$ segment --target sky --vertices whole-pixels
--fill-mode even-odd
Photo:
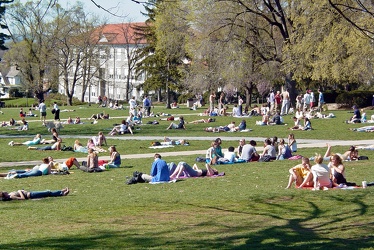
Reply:
[[[93,13],[102,18],[107,18],[107,22],[110,23],[133,22],[144,22],[147,18],[140,13],[141,11],[145,12],[144,8],[142,4],[138,4],[130,0],[59,0],[60,5],[64,8],[68,8],[68,5],[73,5],[79,1],[83,3],[85,8],[86,12]],[[110,12],[122,17],[118,17],[111,15],[103,9],[109,10]],[[30,0],[21,0],[22,4]],[[93,2],[102,7],[103,8],[98,8]],[[139,2],[146,2],[146,0],[139,0]]]
[[[138,4],[130,0],[81,0],[86,8],[87,12],[91,12],[101,17],[108,18],[108,22],[111,23],[127,22],[131,21],[132,22],[142,22],[147,19],[140,13],[141,11],[145,12],[144,8],[142,4]],[[111,15],[104,10],[103,9],[106,9],[120,17],[118,17]],[[73,3],[77,2],[77,0],[67,0],[67,2]],[[59,1],[62,7],[65,0]],[[102,7],[102,9],[97,7],[93,2]]]

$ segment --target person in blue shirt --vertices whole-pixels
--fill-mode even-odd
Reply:
[[[153,162],[151,170],[150,175],[146,174],[141,174],[141,178],[146,182],[166,182],[170,181],[170,176],[169,169],[167,163],[163,160],[161,159],[161,155],[157,153],[154,156],[154,162]]]
[[[324,96],[321,90],[322,89],[318,89],[319,96],[318,101],[318,111],[321,112],[322,112],[322,106],[324,103]]]

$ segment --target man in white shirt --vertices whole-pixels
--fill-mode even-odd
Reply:
[[[308,89],[304,95],[304,112],[309,110],[310,108],[311,97],[309,91]]]
[[[137,102],[136,104],[135,96],[134,96],[129,100],[128,104],[129,102],[129,115],[133,114],[134,116],[138,115],[136,113]]]
[[[40,118],[43,123],[43,125],[45,124],[46,120],[46,108],[47,108],[43,100],[40,103],[38,109],[39,107],[40,114]]]

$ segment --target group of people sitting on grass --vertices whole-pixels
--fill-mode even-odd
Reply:
[[[294,182],[297,188],[311,187],[315,190],[332,188],[335,187],[344,188],[348,186],[356,186],[356,183],[351,183],[346,180],[346,170],[342,162],[347,159],[356,160],[358,156],[358,152],[353,146],[347,151],[343,154],[338,153],[334,154],[331,153],[331,147],[328,143],[327,150],[324,156],[317,154],[312,158],[316,164],[311,167],[310,159],[306,157],[302,157],[302,162],[289,170],[290,175],[286,189],[290,188]],[[323,161],[329,161],[328,165],[324,164]]]
[[[119,168],[121,165],[121,157],[115,146],[110,146],[108,150],[109,150],[110,157],[109,161],[99,161],[98,154],[91,147],[87,151],[87,160],[82,162],[81,165],[75,157],[71,157],[62,163],[57,162],[50,156],[42,159],[42,163],[39,165],[37,165],[30,169],[18,170],[12,170],[6,173],[0,173],[0,177],[4,177],[5,179],[22,178],[33,177],[52,174],[53,173],[62,173],[69,174],[69,170],[74,166],[79,169],[85,172],[101,172],[106,169],[113,168]]]
[[[209,162],[221,164],[226,163],[232,163],[245,162],[260,161],[283,160],[291,158],[293,153],[297,151],[297,143],[293,133],[288,135],[287,144],[284,139],[280,139],[278,143],[278,137],[273,137],[272,139],[268,138],[264,141],[264,147],[262,153],[259,154],[256,149],[257,142],[251,139],[248,144],[244,138],[239,140],[239,144],[236,150],[233,146],[229,146],[225,152],[222,152],[222,140],[219,138],[211,142],[211,146],[206,153],[206,161]]]

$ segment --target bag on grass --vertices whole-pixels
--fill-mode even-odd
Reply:
[[[368,156],[360,156],[359,155],[358,160],[369,160]]]

